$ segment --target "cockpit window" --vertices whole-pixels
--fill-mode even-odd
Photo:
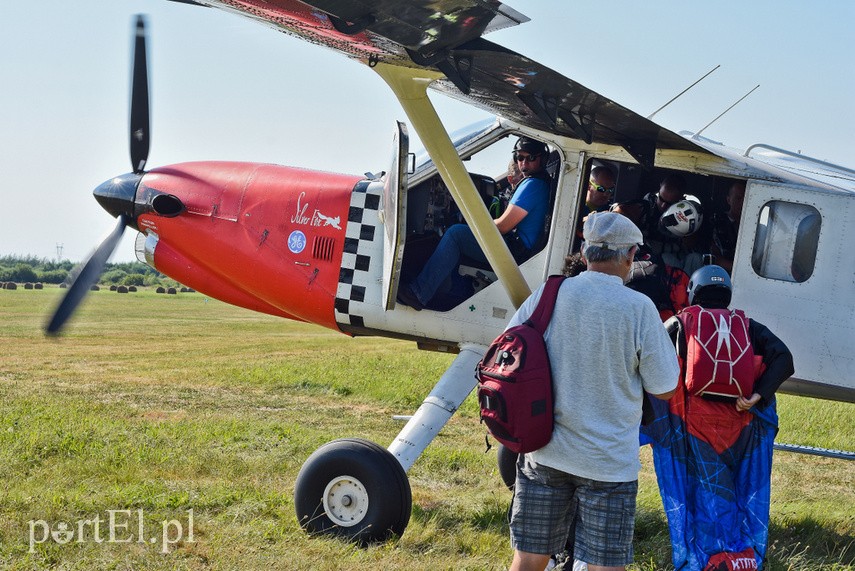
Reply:
[[[489,118],[477,122],[456,130],[450,134],[450,138],[454,146],[461,152],[465,147],[469,143],[485,137],[487,133],[500,127],[499,122],[494,118]],[[415,154],[415,173],[420,173],[423,169],[431,167],[433,163],[426,150],[420,149]]]
[[[821,224],[821,216],[813,206],[780,201],[771,201],[762,208],[758,222],[758,227],[752,254],[752,265],[756,273],[767,278],[800,283],[810,278],[814,270]]]

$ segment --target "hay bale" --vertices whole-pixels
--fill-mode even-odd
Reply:
[[[129,286],[128,289],[129,292],[137,292],[137,287],[135,286]]]
[[[177,292],[176,288],[172,287],[171,287],[167,289],[167,294],[177,294]]]
[[[61,283],[59,287],[61,289],[65,289],[69,286],[65,283]]]
[[[90,291],[100,291],[100,287],[96,284],[94,284],[90,287]]]
[[[16,290],[17,288],[17,284],[13,282],[8,282],[6,285],[5,289],[10,290]]]
[[[166,293],[166,289],[161,286],[156,289],[156,293],[161,294],[162,294]]]
[[[117,286],[115,285],[111,285],[109,289],[111,290],[109,291],[117,291]]]
[[[43,289],[43,284],[39,282],[39,283],[34,284],[34,289],[39,290]]]
[[[114,290],[118,293],[128,293],[128,289],[126,286],[122,285],[123,286],[119,286]]]
[[[33,288],[33,284],[29,282],[26,282],[24,285],[24,289],[28,290],[32,290]]]

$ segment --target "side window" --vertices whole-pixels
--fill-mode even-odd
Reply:
[[[819,235],[821,227],[821,216],[813,206],[780,201],[771,201],[761,209],[752,255],[752,265],[756,273],[763,277],[793,282],[803,282],[810,278],[814,269]]]

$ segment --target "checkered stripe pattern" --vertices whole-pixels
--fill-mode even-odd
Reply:
[[[367,181],[358,185],[352,193],[339,279],[334,308],[335,321],[343,326],[364,327],[363,316],[350,314],[355,305],[364,302],[367,288],[371,282],[371,273],[372,255],[382,249],[382,231],[379,225],[378,211],[380,202],[380,194],[368,193],[369,185]],[[380,258],[375,255],[375,266]]]

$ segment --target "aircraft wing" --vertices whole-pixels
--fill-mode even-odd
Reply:
[[[433,88],[526,126],[591,143],[622,146],[643,166],[652,166],[656,148],[707,152],[704,148],[560,74],[526,57],[481,38],[488,32],[528,21],[527,17],[496,0],[310,0],[194,0],[195,3],[237,12],[260,21],[276,29],[314,43],[327,46],[370,65],[380,62],[398,66],[426,68],[442,73],[446,78],[433,83]]]

